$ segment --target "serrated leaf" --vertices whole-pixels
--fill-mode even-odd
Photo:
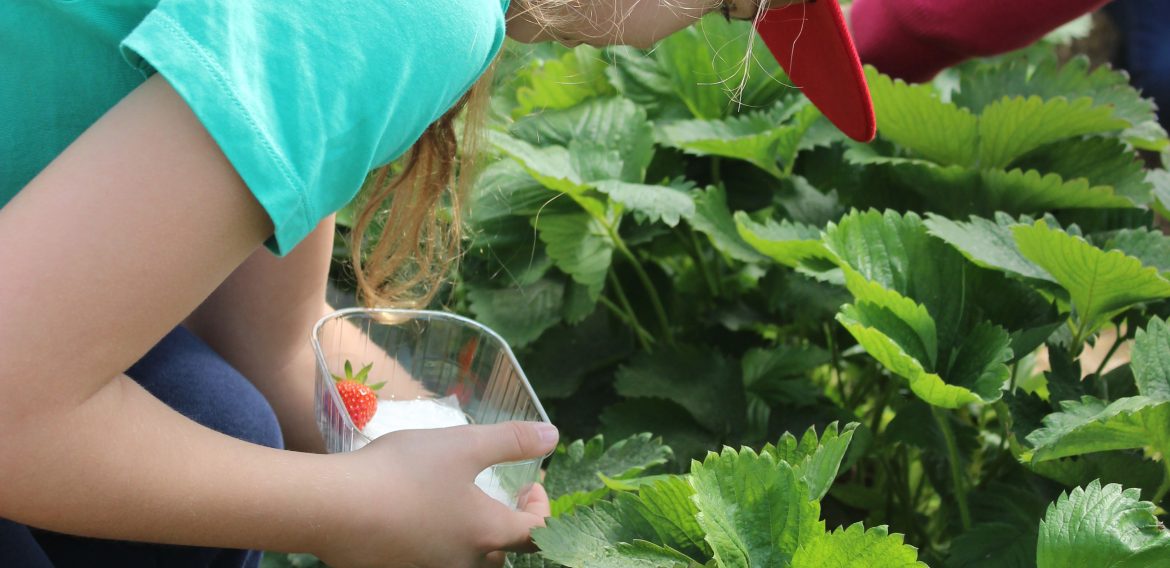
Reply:
[[[595,301],[599,297],[612,260],[612,254],[615,246],[607,231],[596,219],[585,213],[571,214],[546,215],[532,218],[532,222],[538,232],[540,240],[545,244],[547,253],[559,268],[572,277],[574,281],[586,287],[590,298]]]
[[[658,125],[657,136],[660,143],[677,148],[694,155],[723,157],[747,161],[779,178],[785,177],[785,172],[795,158],[804,134],[820,115],[812,105],[806,105],[799,103],[790,102],[778,111],[750,113],[720,120],[692,120],[669,122]],[[789,115],[793,115],[793,121],[784,120]],[[800,110],[792,110],[788,108],[794,106]]]
[[[1039,171],[1015,169],[1009,170],[989,169],[981,172],[981,187],[983,195],[990,201],[989,206],[995,209],[1015,213],[1038,213],[1053,209],[1089,209],[1132,208],[1135,204],[1129,199],[1115,193],[1114,188],[1107,186],[1091,186],[1086,178],[1067,180],[1054,173],[1043,175]]]
[[[966,166],[974,164],[977,150],[978,118],[971,112],[956,105],[942,101],[930,85],[909,85],[900,80],[895,80],[878,72],[872,67],[866,66],[866,75],[877,119],[881,126],[880,134],[883,138],[915,151],[920,156],[943,165],[961,165]]]
[[[571,149],[572,144],[590,143],[604,153],[615,152],[618,158],[605,166],[614,170],[602,177],[592,177],[578,171],[582,180],[617,179],[629,182],[643,182],[646,169],[653,156],[653,133],[644,109],[630,101],[619,97],[606,97],[592,100],[568,109],[531,115],[516,122],[508,129],[513,135],[534,145],[543,146],[553,145]]]
[[[936,373],[928,372],[919,360],[907,353],[906,348],[874,325],[882,325],[887,329],[892,329],[893,325],[888,318],[876,317],[848,306],[836,317],[867,352],[891,372],[907,380],[910,388],[919,398],[933,405],[945,408],[957,408],[965,404],[982,402],[981,397],[967,388],[948,384]]]
[[[1096,106],[1110,108],[1115,116],[1134,126],[1157,120],[1154,107],[1150,100],[1142,98],[1139,92],[1131,86],[1125,74],[1110,69],[1105,65],[1093,67],[1087,57],[1076,57],[1060,65],[1055,56],[1046,55],[1045,59],[1034,65],[1025,58],[1017,58],[1001,64],[982,66],[975,71],[962,75],[960,92],[954,95],[954,102],[979,113],[990,104],[1005,97],[1028,97],[1037,96],[1045,99],[1071,95],[1090,98]]]
[[[1062,97],[1045,100],[1037,96],[1027,98],[1019,97],[998,100],[985,107],[979,117],[980,165],[986,168],[1006,167],[1015,159],[1045,144],[1080,135],[1122,130],[1130,124],[1126,120],[1115,118],[1111,108],[1094,106],[1091,98],[1083,97],[1070,101]]]
[[[711,186],[704,190],[695,190],[693,194],[696,209],[695,214],[689,221],[694,229],[708,236],[713,246],[718,250],[734,259],[745,262],[760,262],[767,259],[741,238],[736,223],[729,210],[725,190],[720,186]]]
[[[1160,276],[1155,269],[1142,266],[1141,262],[1118,251],[1102,251],[1082,239],[1056,229],[1049,228],[1045,222],[1039,221],[1033,225],[1012,227],[1012,231],[1022,254],[1032,262],[1045,270],[1069,293],[1082,336],[1097,330],[1115,314],[1129,307],[1142,302],[1170,297],[1170,282]]]
[[[544,558],[571,568],[592,568],[614,558],[616,554],[615,545],[619,543],[654,538],[655,534],[652,527],[635,510],[614,503],[602,501],[593,506],[580,509],[573,514],[549,518],[545,527],[533,529],[533,540],[539,547]]]
[[[1027,440],[1034,448],[1030,457],[1034,461],[1042,461],[1095,452],[1151,447],[1165,454],[1170,448],[1170,401],[1161,401],[1142,396],[1122,398],[1109,403],[1090,396],[1085,396],[1078,400],[1061,401],[1061,411],[1045,416],[1042,428],[1028,435]]]
[[[761,108],[769,105],[790,89],[779,66],[747,22],[725,20],[716,13],[697,23],[667,37],[654,48],[653,55],[667,75],[674,91],[697,119],[716,119],[726,116],[738,108],[736,93],[743,83],[742,95],[738,100],[745,108]],[[749,46],[757,56],[747,58]]]
[[[611,180],[596,183],[597,189],[606,194],[614,201],[623,205],[629,210],[637,212],[654,222],[660,221],[671,227],[676,226],[682,218],[692,218],[695,213],[695,202],[689,193],[668,186],[639,184]]]
[[[805,260],[834,257],[824,246],[821,241],[821,232],[819,228],[783,220],[778,223],[771,219],[767,219],[764,224],[757,223],[744,212],[737,212],[734,217],[739,236],[756,250],[779,263],[794,268],[800,266]]]
[[[866,531],[860,522],[846,527],[840,527],[833,531],[825,534],[800,547],[792,559],[791,568],[899,568],[924,567],[927,565],[917,561],[917,549],[905,544],[902,535],[896,534],[891,535],[884,526],[876,527]]]
[[[676,350],[660,349],[651,354],[640,354],[616,372],[615,389],[624,397],[664,398],[676,402],[688,411],[698,422],[711,431],[720,434],[734,432],[741,428],[746,404],[738,365],[712,349],[707,347],[690,346]]]
[[[1006,215],[997,215],[995,221],[974,216],[967,222],[957,221],[935,214],[928,214],[925,223],[931,234],[945,241],[958,250],[967,258],[979,266],[999,270],[1016,277],[1055,283],[1051,276],[1032,262],[1020,252],[1019,248],[1011,231],[1011,227],[1022,223]]]
[[[549,496],[554,499],[580,492],[589,492],[606,488],[599,474],[616,479],[624,479],[637,476],[648,468],[665,463],[671,456],[670,448],[663,445],[661,439],[652,437],[648,432],[618,441],[607,448],[603,436],[599,435],[587,441],[577,440],[567,445],[559,446],[550,461],[544,483]]]
[[[516,89],[515,95],[518,105],[513,111],[513,118],[519,118],[537,110],[570,108],[587,99],[612,93],[614,88],[607,82],[605,75],[606,62],[597,49],[587,46],[580,46],[556,59],[532,61],[518,73],[519,85]]]
[[[824,532],[824,523],[819,520],[819,502],[807,498],[808,488],[787,463],[777,461],[770,453],[758,454],[747,448],[738,452],[726,447],[721,454],[712,453],[702,462],[692,464],[692,483],[696,493],[694,498],[699,510],[697,520],[706,533],[706,538],[719,565],[728,568],[748,568],[752,566],[783,566],[789,563],[799,547],[810,542]]]
[[[1131,257],[1136,258],[1145,266],[1150,266],[1156,268],[1164,274],[1170,273],[1170,237],[1160,232],[1142,227],[1137,229],[1122,229],[1110,236],[1102,246],[1103,250],[1118,250]]]
[[[481,322],[499,333],[514,347],[521,347],[536,339],[545,331],[560,321],[563,302],[563,284],[545,279],[526,286],[515,286],[502,289],[470,288],[467,292],[471,310]]]
[[[1065,180],[1084,178],[1093,186],[1111,186],[1117,195],[1124,197],[1139,205],[1149,203],[1151,186],[1147,180],[1142,161],[1122,142],[1116,139],[1101,137],[1081,137],[1064,140],[1043,146],[1014,162],[1013,166],[1025,170],[1036,170],[1060,175]]]
[[[1084,488],[1077,488],[1067,495],[1063,493],[1057,501],[1050,506],[1040,525],[1040,534],[1037,547],[1037,568],[1063,568],[1071,566],[1087,566],[1117,568],[1164,568],[1170,566],[1170,534],[1154,515],[1154,504],[1140,500],[1140,492],[1132,489],[1124,490],[1120,485],[1110,484],[1103,487],[1095,481]]]
[[[771,453],[779,460],[790,464],[809,489],[809,498],[818,501],[823,498],[836,478],[841,462],[845,455],[858,424],[852,422],[839,432],[836,421],[827,426],[819,440],[814,427],[810,427],[798,442],[790,433],[785,433],[775,446],[769,445],[762,449],[760,453]]]
[[[1165,401],[1170,400],[1170,328],[1164,320],[1154,317],[1147,322],[1145,328],[1137,330],[1131,356],[1134,377],[1139,394],[1153,399]]]
[[[687,479],[680,476],[669,476],[663,480],[641,487],[636,498],[632,497],[621,497],[634,500],[633,506],[654,529],[658,536],[658,542],[695,558],[710,558],[711,550],[704,538],[705,534],[695,517],[699,512],[693,498],[695,491]]]
[[[871,211],[851,214],[825,230],[824,245],[838,257],[845,274],[846,285],[855,298],[854,304],[844,307],[837,318],[867,351],[892,372],[907,379],[913,392],[931,404],[949,408],[973,402],[991,402],[1001,397],[1001,386],[1009,374],[1005,363],[1011,359],[1010,335],[1002,328],[980,318],[976,302],[969,302],[967,296],[977,297],[976,285],[982,276],[954,249],[930,235],[918,215]]]

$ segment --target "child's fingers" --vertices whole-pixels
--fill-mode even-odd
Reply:
[[[541,458],[555,449],[559,435],[556,428],[550,424],[541,422],[507,422],[498,424],[457,428],[462,439],[460,446],[469,447],[471,453],[467,462],[468,469],[475,474],[495,464]]]
[[[550,501],[546,491],[542,485],[534,484],[529,490],[527,496],[527,500],[522,510],[525,512],[535,515],[541,518],[548,518],[551,514]]]

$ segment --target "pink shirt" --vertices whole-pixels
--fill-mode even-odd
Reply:
[[[884,73],[913,82],[927,81],[943,69],[968,58],[998,54],[1027,46],[1055,28],[1105,4],[1109,0],[854,0],[850,16],[852,31],[861,60],[876,67]]]

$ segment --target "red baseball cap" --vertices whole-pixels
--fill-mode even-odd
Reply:
[[[837,0],[809,0],[767,10],[756,22],[756,28],[764,42],[793,82],[822,113],[845,134],[858,141],[867,142],[873,139],[876,133],[876,122],[869,91],[858,56]]]

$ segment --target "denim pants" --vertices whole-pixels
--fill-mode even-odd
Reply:
[[[1117,63],[1130,73],[1132,82],[1146,96],[1154,99],[1159,108],[1159,119],[1164,128],[1170,129],[1170,0],[1116,0],[1105,7],[1121,34],[1121,52]]]
[[[260,393],[239,373],[203,342],[184,328],[176,328],[125,373],[166,404],[194,421],[231,436],[271,447],[283,447],[282,436],[274,412]],[[0,566],[16,568],[115,566],[123,567],[230,568],[259,566],[260,552],[254,551],[148,544],[85,538],[44,531],[0,519]]]

